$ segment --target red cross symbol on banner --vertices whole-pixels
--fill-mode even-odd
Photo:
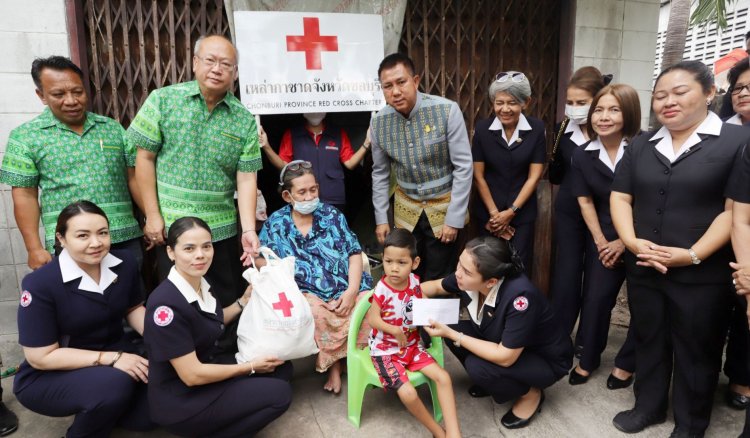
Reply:
[[[284,292],[280,292],[278,296],[279,296],[279,302],[273,303],[273,308],[276,310],[281,310],[284,317],[292,317],[291,309],[294,307],[292,302],[288,300]]]
[[[305,51],[306,70],[318,70],[322,69],[321,52],[326,51],[338,52],[338,41],[336,36],[321,36],[319,26],[319,18],[315,17],[303,17],[304,35],[298,36],[292,36],[290,35],[286,37],[288,52],[297,51]]]

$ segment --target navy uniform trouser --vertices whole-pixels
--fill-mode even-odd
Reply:
[[[463,348],[455,346],[453,342],[448,341],[446,344],[463,365],[473,384],[478,385],[490,394],[496,403],[504,403],[515,399],[529,392],[531,388],[543,389],[552,385],[566,373],[567,369],[556,369],[544,358],[532,351],[524,350],[513,365],[509,367],[503,367],[485,360]],[[470,321],[461,321],[451,327],[472,337],[479,337]]]
[[[291,386],[288,382],[292,376],[293,370],[291,362],[286,362],[272,374],[261,374],[239,377],[211,384],[225,386],[222,394],[204,410],[180,423],[166,426],[167,431],[179,436],[223,438],[252,436],[283,414],[291,404],[292,396]]]
[[[609,333],[612,310],[615,306],[617,296],[626,276],[624,264],[612,270],[605,267],[598,258],[598,253],[592,238],[587,238],[587,244],[586,281],[584,286],[582,307],[579,328],[583,341],[583,352],[579,364],[582,369],[591,372],[599,368],[601,356],[606,347]],[[629,329],[626,338],[615,359],[615,366],[629,372],[635,372],[635,344],[632,333],[632,329]]]
[[[661,415],[666,413],[670,382],[673,377],[672,400],[676,426],[693,433],[702,434],[709,425],[714,392],[718,382],[723,345],[727,324],[726,317],[732,298],[731,283],[711,284],[679,283],[665,278],[657,278],[647,285],[629,279],[628,292],[631,313],[631,326],[634,330],[637,370],[634,391],[636,395],[635,409],[646,415]]]
[[[116,368],[104,366],[96,366],[67,371],[51,371],[41,372],[39,377],[21,391],[15,394],[20,403],[28,409],[45,416],[60,417],[75,415],[74,421],[67,431],[66,438],[101,437],[109,437],[115,427],[138,431],[152,430],[156,425],[151,421],[147,399],[147,388],[145,384],[136,382],[126,373]]]
[[[748,368],[748,360],[750,360],[748,353],[748,347],[750,340],[750,332],[748,329],[748,319],[746,314],[747,302],[744,296],[736,296],[730,318],[730,324],[726,349],[726,357],[724,365],[724,372],[729,379],[730,383],[746,386],[750,386],[750,371]]]
[[[555,211],[555,256],[553,268],[553,278],[550,286],[552,305],[565,333],[570,334],[575,326],[582,304],[582,298],[585,250],[588,231],[580,215],[576,218],[569,215],[564,212]],[[576,345],[582,345],[584,340],[580,330],[576,336]]]

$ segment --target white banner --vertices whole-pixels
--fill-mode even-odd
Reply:
[[[273,114],[319,112],[377,111],[385,105],[376,69],[383,57],[383,43],[382,20],[379,15],[318,13],[236,11],[234,15],[236,43],[239,53],[239,77],[242,103],[254,114]]]

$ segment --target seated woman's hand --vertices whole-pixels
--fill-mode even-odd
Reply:
[[[134,380],[143,382],[144,383],[148,383],[148,360],[138,355],[124,352],[114,364],[113,367],[122,371],[131,376]]]
[[[730,265],[733,270],[735,270],[732,275],[733,279],[733,284],[738,295],[746,295],[750,294],[750,266],[743,265],[737,264],[739,263],[730,262]]]
[[[274,369],[285,362],[275,357],[270,356],[266,357],[251,362],[252,366],[256,373],[270,373],[276,370]]]
[[[358,291],[354,290],[355,291],[346,290],[340,297],[340,298],[331,302],[331,309],[335,314],[339,316],[344,317],[348,316],[351,312],[355,305]]]

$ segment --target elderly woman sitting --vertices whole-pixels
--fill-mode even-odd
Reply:
[[[325,390],[338,394],[341,388],[341,359],[345,358],[350,314],[361,292],[370,289],[372,285],[372,277],[363,271],[362,250],[355,234],[350,230],[344,217],[337,209],[319,201],[319,187],[310,162],[298,160],[289,163],[282,169],[280,177],[280,189],[283,199],[289,204],[272,214],[265,223],[259,237],[262,245],[270,247],[279,257],[296,256],[295,280],[310,304],[315,322],[315,339],[320,351],[316,363],[316,371],[321,372],[329,371],[329,378],[324,386]],[[361,329],[363,343],[370,328]]]

